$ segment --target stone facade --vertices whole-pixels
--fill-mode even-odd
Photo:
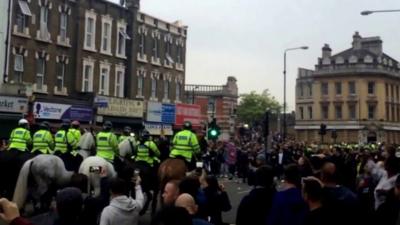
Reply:
[[[325,137],[325,142],[332,143],[331,130],[336,130],[338,135],[336,141],[356,143],[377,142],[398,143],[400,139],[400,99],[399,95],[400,77],[400,63],[382,51],[382,40],[378,37],[369,37],[363,38],[356,32],[353,37],[352,49],[351,48],[332,56],[329,45],[325,45],[322,49],[322,57],[318,59],[318,63],[314,71],[303,69],[299,69],[296,87],[296,130],[298,139],[311,142],[321,140],[318,134],[321,122],[327,124],[328,133]]]
[[[232,77],[228,77],[226,85],[217,86],[213,85],[185,85],[185,92],[187,103],[193,103],[201,106],[201,119],[205,126],[213,119],[211,118],[216,118],[218,126],[220,126],[221,130],[221,134],[220,138],[226,141],[230,137],[234,135],[235,130],[236,126],[236,112],[238,97],[238,91],[237,82],[236,78]]]

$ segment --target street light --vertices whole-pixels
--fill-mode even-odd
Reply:
[[[287,133],[287,128],[286,111],[287,104],[286,99],[286,55],[288,51],[301,50],[306,50],[310,47],[306,46],[300,46],[302,47],[298,47],[285,49],[284,54],[284,69],[283,73],[284,77],[284,97],[283,114],[283,141],[285,141]]]
[[[199,86],[195,86],[194,88],[193,86],[192,93],[192,104],[195,104],[195,90],[199,88]]]
[[[395,12],[400,12],[400,9],[395,9],[393,10],[366,10],[361,12],[360,14],[364,16],[365,16],[375,13],[380,13]]]

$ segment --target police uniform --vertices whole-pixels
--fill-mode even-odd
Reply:
[[[118,143],[116,135],[111,132],[101,131],[101,132],[97,134],[96,138],[97,148],[97,152],[96,156],[102,157],[103,158],[110,162],[113,162],[116,152],[118,155]]]
[[[58,152],[62,154],[65,154],[69,152],[67,151],[71,151],[77,148],[78,141],[77,140],[73,133],[70,131],[66,132],[65,130],[59,130],[55,135],[55,146],[54,151],[55,153]]]
[[[118,141],[118,143],[121,143],[125,140],[131,136],[124,135],[120,135],[122,136],[119,136]]]
[[[184,158],[186,162],[189,167],[189,170],[194,169],[195,167],[193,159],[193,154],[196,154],[200,152],[200,148],[196,135],[189,130],[185,130],[178,132],[173,139],[173,143],[172,141],[173,147],[169,157],[174,158],[180,157]]]
[[[79,142],[81,137],[81,133],[79,129],[74,128],[70,128],[69,130],[75,138],[75,141],[76,139],[78,144]],[[76,149],[78,147],[76,143],[76,145],[74,149]]]
[[[30,131],[24,128],[20,127],[19,128],[15,128],[11,133],[10,138],[10,144],[8,149],[10,150],[13,149],[18,150],[22,152],[24,152],[28,150],[28,144],[29,146],[32,142]]]
[[[141,162],[139,161],[146,162],[149,166],[153,167],[154,165],[154,163],[159,163],[160,152],[156,144],[152,141],[147,141],[143,144],[138,145],[137,150],[137,152],[135,160],[137,162]]]
[[[41,129],[34,134],[33,139],[33,146],[32,153],[52,154],[52,150],[54,146],[54,140],[51,133],[47,130]]]

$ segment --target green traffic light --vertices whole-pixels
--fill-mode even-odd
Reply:
[[[211,136],[217,136],[218,132],[215,130],[211,130],[210,133]]]

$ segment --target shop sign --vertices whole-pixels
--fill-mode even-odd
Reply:
[[[51,103],[39,102],[35,102],[34,107],[34,116],[36,119],[63,120],[63,119],[83,121],[87,122],[92,120],[93,116],[93,112],[92,108],[88,107],[80,106],[75,106],[64,104]]]
[[[27,111],[28,100],[26,98],[14,97],[4,96],[0,96],[0,111],[3,112],[23,113],[26,113]]]
[[[161,122],[162,120],[162,112],[163,106],[161,103],[155,102],[148,102],[147,111],[147,121],[152,122]]]
[[[182,124],[186,121],[190,121],[191,122],[193,126],[199,126],[201,120],[200,105],[184,104],[176,104],[176,120],[175,124],[178,125],[184,125]]]
[[[152,135],[159,135],[161,134],[162,124],[158,123],[144,123],[145,127],[146,130]]]
[[[162,104],[162,117],[161,122],[164,124],[173,124],[175,123],[176,109],[174,104]]]
[[[101,96],[104,107],[99,106],[97,112],[98,114],[103,115],[113,116],[128,117],[143,118],[143,101],[131,100],[129,99],[110,97]]]

